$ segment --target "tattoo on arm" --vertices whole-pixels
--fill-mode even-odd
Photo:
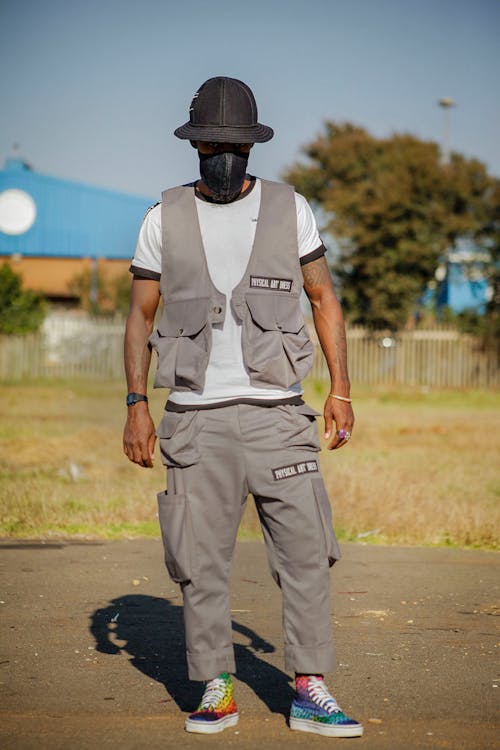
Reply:
[[[313,317],[320,344],[328,364],[333,382],[344,385],[348,383],[347,350],[345,327],[341,309],[335,294],[329,269],[325,258],[323,257],[302,266],[304,289],[312,305]]]
[[[335,356],[337,371],[337,375],[340,380],[348,380],[347,359],[347,344],[345,330],[345,326],[343,321],[336,321],[334,325],[334,332],[333,330],[335,345]]]
[[[312,289],[326,283],[331,280],[330,274],[326,260],[324,256],[303,266],[302,269],[304,284],[304,288],[307,294]]]

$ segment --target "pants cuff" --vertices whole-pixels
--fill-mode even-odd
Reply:
[[[333,646],[331,643],[314,647],[305,647],[297,645],[285,644],[284,654],[285,656],[285,669],[289,672],[295,672],[305,674],[323,674],[331,671],[335,668],[336,660]]]
[[[226,648],[203,653],[199,653],[187,652],[188,675],[190,680],[197,681],[206,681],[214,678],[224,671],[235,674],[236,669],[233,645]]]

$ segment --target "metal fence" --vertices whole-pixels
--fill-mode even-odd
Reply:
[[[418,386],[479,388],[500,386],[499,351],[484,350],[477,339],[448,328],[409,331],[394,336],[374,336],[360,328],[351,328],[347,331],[350,375],[353,385]],[[40,333],[23,337],[6,336],[0,337],[0,379],[20,379],[28,377],[80,377],[118,379],[123,378],[123,320],[110,321],[64,316],[50,316]],[[318,346],[311,377],[326,381],[329,377],[323,356]]]

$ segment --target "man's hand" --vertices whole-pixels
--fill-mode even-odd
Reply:
[[[124,360],[128,393],[147,394],[147,380],[151,357],[149,341],[160,296],[159,281],[133,278],[130,309],[127,319],[124,343]],[[131,461],[145,467],[152,467],[154,459],[155,428],[149,412],[147,402],[140,401],[128,407],[128,415],[123,437],[124,452]]]
[[[154,461],[154,450],[156,439],[154,423],[150,415],[147,403],[143,402],[139,402],[128,408],[128,415],[124,430],[123,441],[124,452],[131,461],[145,467],[152,468]]]
[[[329,396],[325,403],[324,409],[325,431],[324,437],[328,440],[334,434],[333,439],[327,447],[329,451],[335,449],[342,447],[347,444],[349,438],[341,438],[337,432],[344,430],[348,433],[352,433],[354,422],[354,415],[352,407],[350,403],[336,399],[334,399]],[[334,433],[333,426],[334,422],[336,426],[336,432]]]

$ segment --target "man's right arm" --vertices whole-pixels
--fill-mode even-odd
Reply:
[[[128,392],[147,394],[147,381],[152,352],[147,341],[153,330],[154,319],[160,297],[160,286],[157,280],[133,278],[130,309],[127,319],[124,344],[124,361]],[[155,428],[146,402],[140,401],[128,408],[128,415],[124,430],[123,441],[124,452],[130,460],[144,467],[152,467],[154,458]]]

